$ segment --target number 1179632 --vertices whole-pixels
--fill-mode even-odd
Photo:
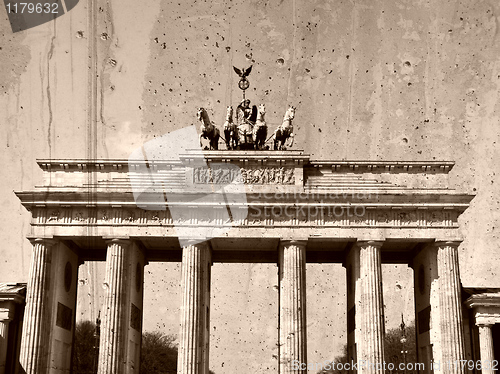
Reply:
[[[50,14],[48,13],[58,14],[59,10],[59,2],[49,3],[39,3],[15,2],[5,4],[8,13],[14,13],[18,14],[27,13],[33,14],[34,13],[43,14],[41,13]]]

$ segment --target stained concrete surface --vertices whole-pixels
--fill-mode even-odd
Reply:
[[[280,122],[289,103],[298,106],[295,121],[296,149],[304,149],[314,159],[397,160],[452,160],[457,163],[451,173],[451,187],[477,196],[461,219],[464,241],[460,248],[461,281],[465,287],[499,286],[499,171],[500,41],[498,30],[500,3],[486,0],[304,1],[296,0],[256,1],[100,1],[83,1],[67,14],[49,23],[12,35],[5,10],[0,10],[0,128],[2,177],[0,181],[2,242],[0,265],[0,281],[27,281],[31,247],[25,237],[29,231],[29,215],[12,192],[29,189],[41,182],[41,173],[35,162],[35,158],[125,158],[143,142],[196,122],[196,107],[206,106],[212,120],[221,128],[227,104],[236,106],[242,98],[232,66],[245,67],[254,64],[247,96],[255,103],[266,103],[266,119],[272,130]],[[229,265],[220,273],[214,294],[228,295],[230,282],[242,273],[248,277],[254,267],[250,265],[232,269]],[[100,272],[92,266],[83,265],[80,270],[82,295],[89,292],[85,280],[94,279],[91,292],[98,301]],[[330,324],[326,301],[308,318]],[[316,269],[307,274],[311,284],[334,281]],[[156,275],[166,284],[174,284],[179,272]],[[239,298],[227,300],[228,307],[244,310]],[[222,372],[216,350],[211,356],[217,373]],[[221,337],[230,336],[229,328],[221,327]],[[262,285],[265,290],[276,281],[272,278]],[[239,290],[247,300],[252,292]],[[161,291],[152,287],[150,296]],[[221,318],[213,323],[223,327]]]

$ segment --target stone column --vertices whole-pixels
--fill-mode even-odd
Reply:
[[[209,246],[207,242],[184,246],[182,257],[181,282],[182,294],[180,337],[179,344],[177,374],[208,374],[208,368],[209,362],[208,358],[209,324],[209,300],[210,278],[211,255]]]
[[[8,340],[8,336],[9,320],[7,319],[2,319],[4,320],[0,320],[0,374],[5,374],[6,357],[7,351]]]
[[[293,373],[299,371],[307,372],[307,369],[300,368],[297,371],[297,365],[307,366],[307,342],[306,319],[306,241],[287,241],[280,241],[279,254],[279,280],[280,284],[279,299],[279,361],[279,373],[284,374]]]
[[[203,320],[204,332],[204,340],[203,361],[204,365],[203,370],[203,374],[209,374],[209,356],[210,334],[210,309],[211,287],[211,268],[212,264],[211,259],[211,253],[209,247],[207,246],[205,253],[203,276],[203,285],[204,290],[203,292],[205,296],[203,300],[203,313],[204,322]]]
[[[100,335],[98,370],[98,374],[121,374],[125,372],[127,343],[126,334],[128,327],[127,319],[128,303],[128,291],[129,263],[128,259],[130,246],[129,240],[114,239],[107,242],[106,272],[104,285],[105,291],[104,307]]]
[[[359,314],[361,340],[357,349],[357,360],[364,360],[366,364],[365,368],[360,368],[360,372],[372,374],[383,374],[385,325],[384,320],[384,310],[382,286],[381,255],[381,250],[382,242],[370,241],[361,241],[355,244],[359,247],[360,281],[360,302],[359,309],[355,311]]]
[[[464,350],[464,341],[461,294],[459,273],[458,252],[458,248],[459,242],[436,242],[439,286],[438,294],[439,304],[439,321],[441,341],[442,357],[441,367],[447,373],[463,373],[462,365],[456,364],[452,364],[465,359]]]
[[[51,304],[50,300],[52,283],[50,276],[51,272],[54,241],[47,239],[36,239],[32,241],[33,249],[27,291],[20,356],[20,365],[26,374],[44,374],[48,372],[48,359],[51,328]]]
[[[478,325],[479,331],[480,359],[482,366],[482,374],[493,374],[492,363],[494,359],[493,338],[492,334],[491,325],[480,324]]]

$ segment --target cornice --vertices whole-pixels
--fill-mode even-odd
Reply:
[[[468,207],[473,196],[465,194],[459,194],[448,191],[450,193],[430,193],[426,191],[409,191],[390,193],[378,193],[374,191],[359,191],[337,194],[333,191],[321,192],[322,193],[305,191],[285,193],[245,193],[246,201],[244,205],[261,206],[314,206],[318,207],[339,206],[359,206],[376,209],[439,209],[463,211]],[[76,192],[74,187],[66,190],[50,189],[44,191],[24,192],[14,192],[21,201],[22,205],[28,208],[37,207],[74,207],[113,206],[138,206],[131,191],[102,191],[92,192],[92,198],[89,197],[90,192],[83,187]],[[172,198],[167,205],[174,206],[191,205],[210,206],[214,204],[209,201],[194,201],[199,197],[205,196],[207,192],[187,191],[168,191]],[[149,204],[145,198],[139,206],[159,205],[155,199]],[[221,191],[211,193],[217,195],[223,195]],[[151,191],[154,196],[159,191]]]
[[[500,308],[500,292],[495,293],[486,293],[476,294],[469,297],[464,303],[468,308],[471,308],[492,307]]]
[[[334,171],[348,170],[359,171],[399,173],[404,172],[429,172],[448,173],[456,164],[452,161],[401,161],[339,160],[310,160],[310,156],[302,151],[207,151],[195,153],[187,153],[179,156],[180,160],[150,160],[104,159],[37,159],[37,163],[41,169],[47,171],[64,170],[68,171],[75,170],[87,171],[94,170],[110,170],[123,171],[128,170],[129,165],[138,166],[145,165],[153,168],[167,168],[171,166],[182,166],[190,163],[190,161],[224,162],[264,164],[277,161],[286,164],[303,165],[310,168],[328,168]]]

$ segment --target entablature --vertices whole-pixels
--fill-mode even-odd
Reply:
[[[384,237],[400,238],[404,236],[429,239],[459,237],[459,216],[469,205],[473,197],[448,188],[447,177],[454,162],[424,161],[313,161],[302,151],[198,151],[182,153],[177,160],[38,160],[45,176],[44,184],[32,190],[16,193],[23,205],[32,212],[32,235],[64,235],[107,235],[119,231],[121,235],[144,236],[175,236],[178,230],[188,232],[200,227],[206,231],[212,227],[226,231],[231,228],[229,235],[267,235],[282,237],[290,230],[300,230],[306,237],[346,235],[356,236],[356,231],[364,230],[369,234],[381,232]]]

